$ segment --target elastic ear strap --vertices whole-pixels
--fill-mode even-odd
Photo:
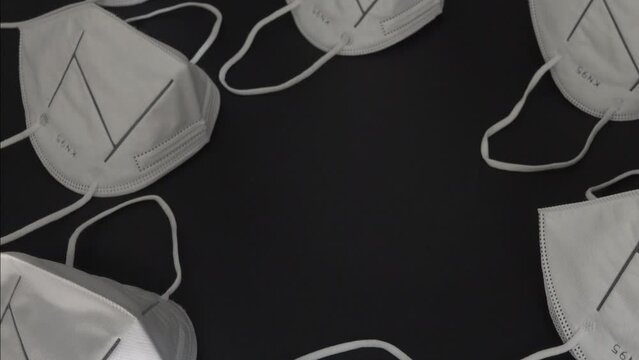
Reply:
[[[36,18],[15,22],[4,22],[0,23],[0,29],[12,29],[19,28],[31,22],[36,19],[40,18],[42,16],[37,16]],[[78,5],[78,3],[73,3],[66,5],[59,8],[53,12],[58,13],[66,9],[68,9],[74,7]],[[96,2],[96,0],[84,0],[87,2]]]
[[[266,25],[291,11],[295,8],[300,5],[303,0],[296,0],[273,13],[260,21],[252,28],[245,42],[239,51],[224,64],[219,73],[219,80],[227,90],[237,95],[257,95],[281,91],[290,87],[298,83],[307,78],[340,52],[348,43],[347,39],[341,38],[339,43],[335,45],[332,49],[321,57],[313,64],[301,73],[287,81],[278,85],[249,89],[239,89],[231,87],[227,82],[226,78],[229,70],[240,60],[244,57],[252,45],[258,32]]]
[[[639,175],[639,169],[634,169],[636,170],[631,170],[624,173],[604,183],[594,186],[590,187],[586,192],[586,198],[589,200],[593,200],[597,198],[592,192],[598,191],[604,189],[629,177],[635,175]]]
[[[8,138],[0,142],[0,150],[5,148],[21,141],[27,138],[33,134],[42,126],[41,122],[36,122],[28,128],[19,133]]]
[[[83,197],[74,203],[26,226],[10,234],[0,238],[0,245],[4,245],[14,241],[21,237],[26,235],[48,224],[58,220],[64,217],[82,207],[92,198],[96,191],[98,183],[94,182],[83,196]]]
[[[216,21],[214,23],[210,34],[203,44],[190,61],[192,63],[197,63],[211,46],[217,37],[222,23],[222,14],[218,9],[209,4],[196,2],[187,2],[176,5],[160,9],[147,14],[126,19],[129,23],[150,18],[182,8],[189,7],[195,7],[202,8],[212,13],[216,17]]]
[[[316,360],[362,348],[374,348],[383,349],[400,360],[411,360],[411,358],[392,344],[378,340],[359,340],[345,343],[325,348],[303,356],[296,359],[297,360]]]
[[[172,253],[176,277],[173,283],[169,288],[161,297],[167,299],[172,295],[179,286],[182,278],[181,266],[179,257],[177,231],[177,222],[171,209],[165,201],[161,197],[154,195],[149,195],[133,199],[125,202],[101,213],[87,221],[78,227],[70,237],[67,250],[66,263],[69,266],[73,266],[74,262],[76,245],[80,234],[88,227],[100,220],[118,211],[123,208],[133,204],[145,201],[154,201],[158,203],[166,215],[170,223],[172,239]]]
[[[0,29],[12,29],[19,28],[21,22],[1,22],[0,25]]]
[[[130,6],[140,4],[145,2],[148,0],[88,0],[94,2],[102,6],[111,7],[117,7]]]
[[[608,123],[617,111],[617,106],[611,107],[594,127],[589,135],[585,144],[580,153],[573,158],[567,161],[553,163],[540,165],[528,165],[504,162],[492,159],[489,154],[489,146],[488,139],[509,125],[516,119],[523,107],[529,95],[544,75],[561,60],[561,56],[557,55],[541,67],[532,78],[521,100],[515,106],[510,114],[505,118],[490,127],[484,134],[481,144],[481,154],[486,163],[490,166],[501,170],[523,172],[533,172],[551,170],[568,167],[580,161],[586,154],[598,132]]]
[[[538,352],[534,354],[528,356],[521,360],[540,360],[560,355],[568,352],[572,350],[578,346],[580,341],[585,337],[589,330],[588,327],[581,327],[578,331],[569,341],[562,345],[544,350]]]
[[[489,151],[489,146],[488,139],[492,136],[511,124],[517,117],[525,104],[528,97],[545,74],[549,71],[561,60],[561,56],[556,56],[545,64],[535,73],[525,91],[523,96],[516,104],[509,115],[505,118],[499,121],[486,130],[481,143],[481,154],[483,158],[489,166],[505,170],[510,170],[516,164],[504,163],[490,158]]]

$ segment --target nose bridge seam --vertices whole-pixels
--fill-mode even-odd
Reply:
[[[174,81],[175,80],[171,79],[168,84],[164,86],[164,88],[160,92],[151,102],[133,124],[129,128],[107,156],[104,161],[105,164],[107,162],[121,146],[124,142],[130,135],[132,132],[146,116],[154,106],[165,93],[170,88]]]
[[[160,303],[160,300],[157,300],[145,308],[141,313],[142,316],[146,316],[147,312],[148,313]]]
[[[22,276],[19,276],[17,281],[16,282],[7,303],[7,307],[4,310],[0,318],[0,324],[1,324],[8,310],[12,300],[19,285],[22,278]]]
[[[638,66],[635,58],[630,49],[617,20],[607,0],[602,0],[606,8],[609,15],[612,20],[616,30],[629,56],[638,75],[639,75],[639,66]]]
[[[71,64],[73,61],[80,44],[84,36],[85,32],[83,29],[77,41],[73,51],[68,62],[61,78],[53,93],[49,102],[46,108],[50,108],[64,80],[65,79]]]
[[[76,63],[79,70],[81,76],[88,91],[93,105],[98,114],[102,125],[112,146],[112,147],[116,147],[114,142],[110,131],[105,120],[102,112],[99,106],[96,98],[87,78],[79,59],[78,60],[77,53],[72,56]]]
[[[14,312],[12,307],[9,303],[8,308],[9,312],[12,319],[12,322],[21,347],[22,352],[26,359],[26,360],[30,360],[23,340],[18,327],[17,324]]]
[[[589,2],[583,11],[575,24],[566,40],[568,42],[569,42],[576,31],[581,22],[584,18],[586,14],[594,2],[594,0],[590,0]]]
[[[375,0],[370,4],[368,8],[364,9],[361,4],[360,0],[356,0],[359,6],[362,13],[361,17],[358,20],[353,27],[357,28],[364,19],[378,2],[380,0]]]
[[[628,258],[619,272],[616,276],[597,308],[598,313],[602,308],[618,284],[622,277],[629,267],[630,264],[636,255],[639,254],[639,239],[637,244],[630,254]]]
[[[106,360],[111,357],[111,356],[119,344],[120,344],[121,340],[120,338],[117,338],[113,345],[111,346],[105,355],[102,359],[102,360]]]

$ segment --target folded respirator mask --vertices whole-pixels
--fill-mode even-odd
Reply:
[[[584,157],[598,132],[611,121],[621,122],[639,120],[639,20],[639,0],[530,0],[530,5],[532,20],[542,54],[546,62],[533,77],[523,97],[508,116],[490,127],[485,133],[481,143],[481,155],[490,167],[508,171],[531,172],[563,168],[575,164]],[[550,71],[556,85],[567,100],[583,111],[600,119],[592,130],[579,154],[570,160],[540,165],[515,164],[493,159],[489,152],[489,138],[511,124],[517,117],[525,104],[527,97],[544,75]]]
[[[220,27],[221,15],[217,9],[207,4],[183,3],[124,21],[92,2],[79,2],[27,21],[1,24],[2,28],[16,28],[20,30],[20,78],[27,130],[1,142],[1,149],[28,137],[42,163],[52,176],[70,190],[84,195],[79,201],[28,226],[2,237],[1,244],[10,242],[81,207],[94,196],[116,196],[135,192],[154,182],[198,152],[209,140],[219,111],[220,101],[218,90],[206,73],[196,65],[215,39]],[[202,8],[214,14],[217,18],[210,35],[191,61],[175,50],[142,33],[128,24],[188,6]],[[127,1],[114,1],[121,5]]]

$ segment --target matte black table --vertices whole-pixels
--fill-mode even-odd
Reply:
[[[360,57],[337,57],[308,80],[283,93],[254,97],[239,97],[222,90],[222,109],[211,142],[191,160],[145,190],[127,197],[94,199],[83,209],[2,249],[63,262],[69,235],[86,219],[129,198],[151,193],[163,196],[177,214],[184,281],[173,298],[189,313],[198,334],[199,359],[291,359],[328,345],[361,338],[377,338],[392,342],[415,359],[519,359],[530,353],[560,343],[546,306],[538,243],[537,208],[584,200],[584,190],[639,165],[639,122],[611,123],[600,133],[585,159],[570,169],[536,174],[509,173],[489,168],[481,158],[478,145],[486,128],[507,114],[523,92],[532,74],[543,64],[531,24],[527,1],[494,0],[486,1],[448,1],[442,16],[408,39],[384,51]],[[150,202],[126,210],[86,231],[79,246],[76,264],[85,271],[161,293],[172,282],[169,227],[160,210]],[[492,140],[492,154],[500,159],[533,163],[564,160],[577,154],[596,120],[566,102],[549,77],[533,93],[518,122]],[[79,198],[50,177],[27,141],[1,152],[1,231],[4,235]],[[322,54],[302,37],[290,16],[264,29],[247,58],[229,73],[229,82],[247,88],[279,82],[302,70]],[[224,13],[221,35],[200,63],[217,84],[218,68],[239,49],[253,24],[285,4],[283,0],[209,1]],[[140,23],[140,29],[187,54],[193,54],[212,26],[209,12],[187,9]],[[18,78],[18,36],[16,30],[2,30],[0,135],[3,139],[25,128]],[[2,21],[25,20],[70,2],[23,0],[1,2]],[[141,6],[113,10],[121,16],[130,16],[177,3],[173,1],[153,0]],[[345,359],[391,359],[383,351],[367,350],[340,356]],[[635,178],[608,190],[612,193],[638,186]]]

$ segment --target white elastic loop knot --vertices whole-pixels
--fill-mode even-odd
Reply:
[[[363,348],[378,348],[386,351],[400,360],[411,360],[411,358],[394,345],[383,341],[372,339],[374,340],[359,340],[336,345],[322,349],[295,359],[298,360],[317,360],[331,356]]]
[[[87,192],[83,196],[82,198],[72,204],[49,215],[26,226],[12,233],[0,238],[0,245],[4,245],[14,241],[46,225],[62,218],[82,207],[91,200],[97,189],[99,183],[95,182],[90,185],[90,186]]]
[[[529,95],[544,75],[549,71],[561,60],[561,56],[557,55],[550,60],[538,70],[531,80],[521,100],[515,106],[510,114],[505,118],[491,126],[484,134],[481,144],[481,154],[486,163],[490,166],[502,170],[524,172],[533,172],[551,170],[568,167],[573,165],[578,162],[585,156],[598,132],[609,122],[618,110],[620,104],[616,104],[609,109],[594,127],[588,137],[584,146],[578,155],[568,161],[539,165],[527,165],[504,162],[492,159],[489,154],[489,146],[488,139],[509,125],[516,119],[523,107]]]
[[[237,95],[258,95],[276,92],[284,90],[302,81],[310,76],[341,51],[351,40],[347,37],[341,37],[339,42],[329,51],[320,58],[308,68],[301,73],[281,84],[251,89],[239,89],[232,87],[228,84],[226,79],[228,71],[240,60],[245,56],[254,41],[257,34],[264,26],[296,8],[303,0],[296,0],[271,14],[257,23],[251,30],[240,50],[223,65],[219,73],[219,79],[223,86],[229,91]]]
[[[585,325],[580,328],[577,332],[569,341],[562,345],[544,350],[538,352],[534,354],[528,356],[521,360],[540,360],[560,355],[568,352],[572,350],[578,346],[581,340],[589,333],[594,331],[594,323],[588,321]]]
[[[129,23],[150,18],[185,7],[197,7],[202,8],[212,13],[216,17],[216,21],[214,23],[210,34],[203,44],[190,61],[192,63],[197,63],[210,47],[218,36],[222,21],[222,13],[216,8],[210,4],[195,2],[187,2],[160,9],[147,14],[126,19],[125,21]]]
[[[639,175],[639,169],[634,169],[636,170],[631,170],[624,173],[608,181],[598,185],[590,187],[586,192],[586,198],[589,200],[593,200],[598,198],[592,193],[606,188],[622,180],[634,175]]]
[[[133,204],[145,201],[154,201],[158,203],[166,215],[170,223],[172,239],[172,253],[176,277],[173,283],[169,288],[162,296],[163,299],[168,299],[174,293],[181,283],[182,277],[181,266],[179,257],[177,231],[177,222],[173,213],[170,207],[161,197],[154,195],[149,195],[140,197],[127,201],[97,215],[79,226],[70,237],[67,250],[66,261],[66,265],[73,267],[75,256],[76,244],[81,233],[88,227],[100,220],[118,211],[123,208]]]

